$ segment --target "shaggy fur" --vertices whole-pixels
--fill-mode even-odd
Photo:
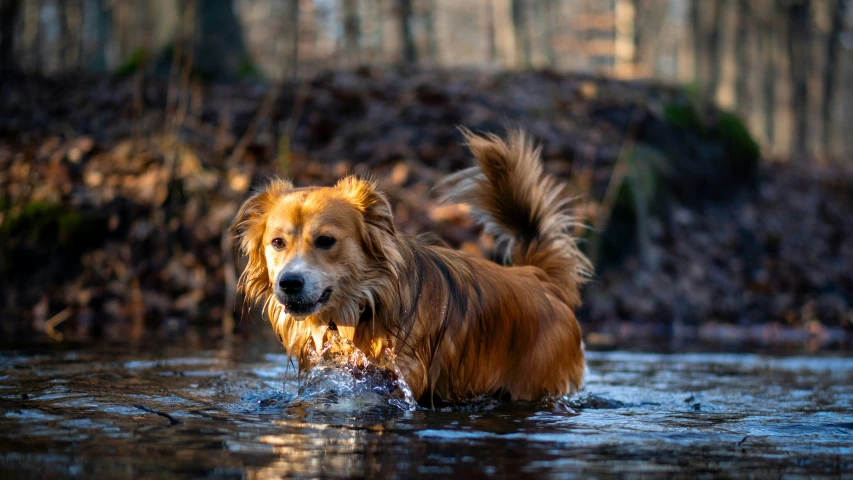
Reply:
[[[582,383],[584,360],[580,328],[573,313],[580,303],[579,288],[592,268],[568,232],[574,221],[567,211],[562,185],[543,173],[538,150],[522,132],[511,132],[506,142],[493,135],[481,136],[463,132],[478,165],[447,177],[438,187],[447,202],[468,203],[486,232],[495,237],[508,267],[447,247],[430,236],[409,237],[396,230],[388,201],[373,182],[348,176],[329,188],[295,188],[288,181],[274,180],[245,202],[232,227],[249,262],[239,282],[248,300],[265,301],[268,317],[285,348],[305,367],[310,346],[321,346],[330,324],[370,356],[378,356],[388,347],[397,354],[397,363],[416,397],[458,401],[480,394],[504,393],[515,399],[531,400],[574,392]],[[314,314],[298,318],[288,313],[274,292],[279,274],[296,260],[322,273],[333,292]],[[333,234],[338,241],[329,249],[316,248],[314,237]],[[269,247],[273,237],[286,235],[287,247],[281,251]]]

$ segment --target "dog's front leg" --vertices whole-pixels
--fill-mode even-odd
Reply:
[[[397,365],[405,380],[412,392],[413,397],[417,402],[428,388],[428,371],[424,362],[415,355],[398,354],[397,359]]]

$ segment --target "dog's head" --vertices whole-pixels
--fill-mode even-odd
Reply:
[[[380,271],[387,271],[389,257],[393,257],[395,228],[390,204],[373,182],[347,176],[332,187],[294,188],[290,182],[274,180],[247,200],[240,209],[231,228],[238,236],[240,249],[248,258],[248,264],[241,278],[241,287],[250,301],[269,298],[272,306],[270,319],[276,326],[272,313],[283,308],[285,314],[297,323],[309,319],[315,324],[334,322],[337,326],[355,328],[362,309],[373,302],[370,289]]]

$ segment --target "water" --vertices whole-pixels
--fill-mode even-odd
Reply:
[[[241,347],[226,351],[162,350],[156,353],[117,349],[0,351],[0,478],[29,477],[253,477],[385,477],[423,475],[596,477],[608,474],[702,476],[800,476],[853,477],[853,359],[710,354],[660,355],[617,352],[589,352],[589,377],[583,392],[565,402],[510,403],[484,398],[463,406],[413,410],[391,390],[376,390],[370,382],[358,385],[333,368],[301,384],[287,358],[277,353],[255,353]]]

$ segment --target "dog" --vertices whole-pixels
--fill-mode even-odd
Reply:
[[[249,302],[264,302],[273,328],[288,353],[298,359],[302,371],[313,348],[320,349],[327,335],[339,334],[374,359],[389,348],[415,399],[433,398],[448,402],[464,401],[478,395],[500,395],[519,400],[534,400],[576,392],[582,383],[585,367],[581,330],[574,313],[581,303],[580,288],[593,269],[568,231],[576,224],[569,212],[563,185],[543,172],[539,148],[521,131],[509,131],[506,141],[492,134],[480,135],[461,130],[477,165],[446,177],[436,187],[446,203],[467,203],[486,233],[494,236],[503,264],[450,248],[433,235],[408,236],[397,230],[389,201],[373,181],[347,176],[330,187],[296,187],[283,179],[274,179],[250,197],[240,208],[231,227],[248,262],[238,284]]]

